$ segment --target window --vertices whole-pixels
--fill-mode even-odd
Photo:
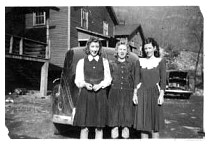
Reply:
[[[81,9],[81,27],[82,27],[86,29],[88,29],[88,13],[85,9]]]
[[[104,35],[108,35],[108,23],[104,21],[103,22],[103,33]]]
[[[39,12],[34,12],[33,15],[33,26],[45,25],[46,16],[46,12],[42,11],[37,11]]]

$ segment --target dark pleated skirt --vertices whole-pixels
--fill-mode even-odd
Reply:
[[[147,131],[153,131],[157,132],[164,128],[164,122],[162,104],[161,106],[159,105],[158,104],[159,91],[157,85],[147,88],[142,85],[138,91],[137,96],[138,94],[138,104],[136,107],[135,117],[134,124],[134,128],[138,130]]]
[[[76,112],[73,125],[77,126],[86,127],[105,127],[107,120],[107,98],[106,89],[100,89],[100,90],[96,92],[92,91],[88,91],[86,88],[82,88],[79,96],[77,101],[76,108]]]
[[[133,125],[134,114],[134,106],[132,100],[133,94],[133,90],[128,90],[114,89],[112,87],[109,93],[108,102],[108,108],[109,106],[108,113],[108,126],[115,127],[115,126],[130,127]]]

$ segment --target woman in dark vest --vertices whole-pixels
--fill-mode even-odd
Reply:
[[[95,138],[103,138],[103,127],[105,127],[107,118],[107,100],[106,87],[110,85],[112,79],[110,73],[109,64],[107,59],[101,57],[101,52],[102,44],[97,38],[91,37],[87,43],[86,52],[87,55],[82,59],[79,60],[77,64],[76,69],[75,83],[79,89],[81,87],[81,91],[77,101],[76,108],[76,112],[74,120],[74,125],[81,127],[80,138],[88,138],[88,128],[93,127],[95,128]]]

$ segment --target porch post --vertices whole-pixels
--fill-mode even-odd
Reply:
[[[11,36],[10,41],[9,53],[12,53],[13,45],[13,36]]]
[[[48,75],[49,61],[48,61],[44,62],[44,63],[41,68],[41,78],[40,83],[41,81],[40,86],[40,95],[42,96],[46,96],[47,94],[47,89],[48,79]]]
[[[23,55],[23,39],[22,36],[19,44],[19,55]]]
[[[46,38],[47,44],[46,48],[45,57],[47,59],[46,63],[45,61],[41,68],[41,72],[40,87],[40,95],[42,96],[46,96],[47,94],[48,78],[48,70],[49,66],[50,52],[50,46],[49,31],[49,14],[47,14],[46,19]]]

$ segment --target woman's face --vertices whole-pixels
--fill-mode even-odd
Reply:
[[[124,59],[126,57],[128,50],[127,51],[127,46],[122,44],[118,46],[117,52],[118,56],[120,59]]]
[[[90,56],[91,55],[94,57],[98,55],[99,49],[99,42],[91,42],[89,48],[90,52]]]
[[[154,52],[156,49],[156,47],[152,47],[154,46],[150,43],[149,44],[145,44],[144,46],[145,52],[148,58],[152,57],[153,55],[154,57]]]

